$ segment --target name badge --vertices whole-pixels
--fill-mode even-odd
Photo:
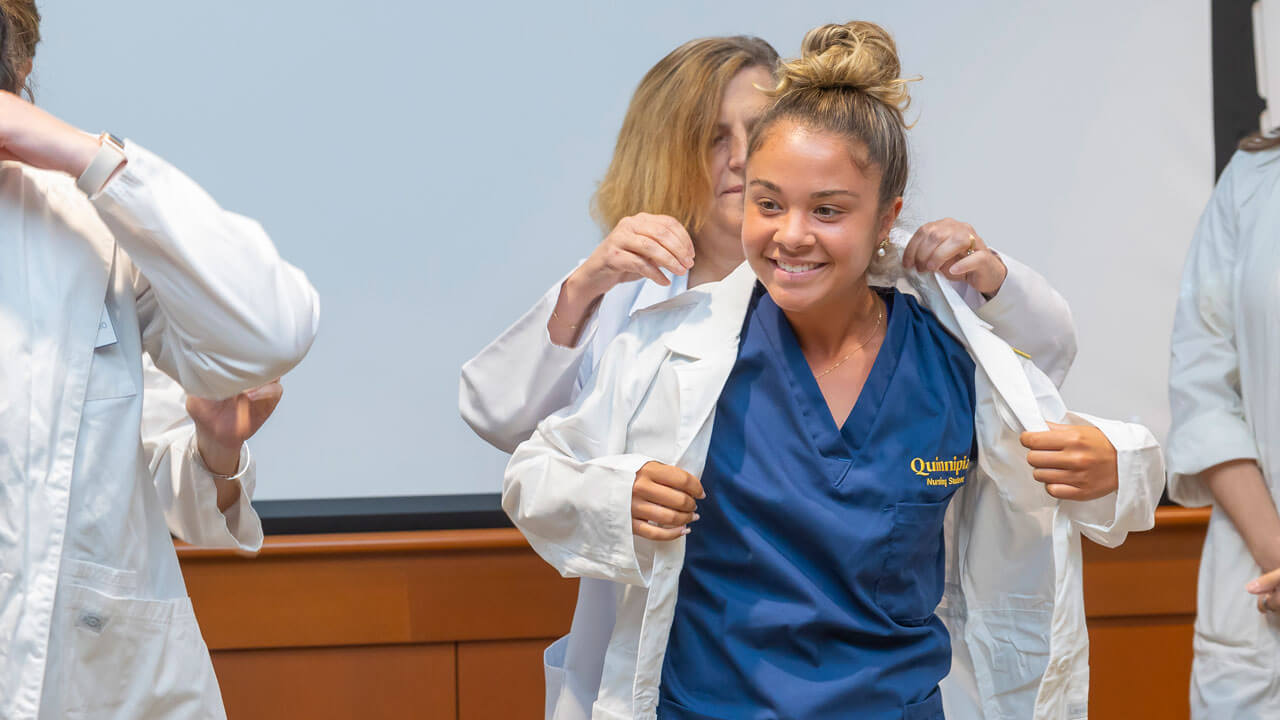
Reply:
[[[104,305],[100,319],[95,346],[96,349],[117,343],[118,339],[105,305]]]

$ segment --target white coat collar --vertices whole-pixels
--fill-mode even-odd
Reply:
[[[873,284],[891,286],[904,279],[918,294],[921,300],[950,332],[965,343],[977,364],[987,375],[1024,430],[1039,431],[1047,429],[1037,403],[1035,394],[1026,378],[1021,362],[1008,345],[991,331],[991,326],[976,315],[946,279],[935,273],[921,273],[903,268],[896,257],[888,262],[889,271],[868,277]],[[727,350],[735,351],[748,304],[757,278],[748,263],[744,262],[721,281],[704,285],[658,306],[671,309],[684,305],[693,305],[678,326],[667,335],[665,344],[671,352],[697,359]],[[899,233],[893,240],[900,252],[906,236]]]
[[[665,303],[660,307],[673,308],[687,303],[694,306],[675,329],[666,337],[665,344],[671,352],[697,359],[727,348],[735,348],[752,292],[757,278],[748,263],[744,262],[719,282],[704,284]]]

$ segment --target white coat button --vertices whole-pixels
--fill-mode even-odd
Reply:
[[[106,618],[94,613],[86,612],[79,617],[79,624],[84,627],[96,633],[100,633],[106,624]]]

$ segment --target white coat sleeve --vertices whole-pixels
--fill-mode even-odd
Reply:
[[[637,470],[653,458],[621,452],[625,449],[627,428],[641,392],[625,386],[626,367],[637,351],[633,336],[625,332],[611,342],[595,374],[573,404],[543,419],[529,438],[517,446],[505,471],[502,498],[503,508],[537,553],[565,577],[581,576],[646,586],[651,576],[653,553],[647,541],[636,539],[632,532],[631,499]]]
[[[252,460],[240,480],[241,491],[237,500],[223,512],[217,508],[217,492],[212,475],[196,457],[194,423],[185,410],[186,395],[174,381],[154,366],[147,355],[143,357],[144,390],[141,435],[145,456],[155,484],[156,492],[170,532],[179,539],[197,546],[234,548],[246,552],[258,552],[263,542],[262,523],[251,502],[256,482],[256,468]]]
[[[158,366],[191,394],[219,400],[281,377],[304,357],[315,337],[319,311],[317,294],[301,271],[282,260],[265,232],[255,221],[223,210],[193,181],[155,155],[131,142],[126,144],[127,164],[93,201],[98,213],[137,269],[134,281],[143,345]]]
[[[1065,513],[1084,536],[1105,547],[1116,547],[1123,543],[1128,533],[1149,530],[1154,526],[1154,515],[1165,486],[1165,468],[1160,446],[1151,432],[1142,425],[1101,418],[1071,411],[1067,417],[1067,423],[1080,425],[1091,424],[1101,430],[1117,451],[1118,488],[1115,493],[1090,501],[1059,500],[1059,509]]]
[[[1170,498],[1186,506],[1211,505],[1213,497],[1198,476],[1203,470],[1230,460],[1258,458],[1257,446],[1244,418],[1234,324],[1233,280],[1238,246],[1236,188],[1239,173],[1250,168],[1239,152],[1224,172],[1197,227],[1184,268],[1171,342],[1170,391],[1172,422],[1168,440],[1168,458],[1170,473]]]
[[[995,296],[988,300],[978,291],[962,281],[953,282],[953,286],[978,316],[991,325],[994,332],[1014,348],[1030,356],[1031,361],[1060,388],[1077,354],[1076,330],[1069,305],[1063,296],[1039,273],[1005,253],[999,253],[1008,271],[1005,280]]]
[[[563,279],[550,288],[530,310],[462,367],[459,388],[459,408],[462,417],[477,434],[496,448],[509,453],[522,441],[529,438],[538,422],[553,412],[568,405],[576,395],[582,368],[591,364],[590,350],[597,326],[598,312],[593,312],[574,347],[559,346],[551,341],[546,327],[558,299]]]

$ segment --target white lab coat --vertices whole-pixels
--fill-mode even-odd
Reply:
[[[947,588],[939,612],[953,637],[953,675],[942,686],[949,717],[1022,718],[1078,718],[1087,714],[1088,657],[1080,574],[1080,532],[1107,546],[1118,545],[1129,531],[1149,528],[1164,479],[1158,445],[1144,427],[1067,413],[1052,381],[998,338],[945,281],[907,273],[913,288],[952,333],[965,342],[977,365],[979,465],[947,513]],[[592,718],[652,718],[683,555],[683,539],[661,544],[634,538],[630,527],[631,491],[637,469],[649,460],[676,465],[695,475],[701,475],[716,401],[737,355],[737,336],[755,278],[745,264],[723,281],[700,288],[638,314],[608,348],[592,380],[572,405],[548,417],[513,454],[504,482],[503,506],[537,552],[565,576],[591,577],[618,583],[614,621],[607,640]],[[1057,502],[1033,479],[1018,437],[1021,430],[1046,430],[1044,418],[1098,425],[1118,450],[1120,492],[1090,503]],[[583,710],[564,692],[552,711],[555,717],[573,717]]]
[[[193,542],[255,549],[262,531],[246,494],[225,514],[219,512],[209,476],[191,456],[193,432],[173,385],[144,397],[143,353],[193,394],[224,398],[282,375],[302,358],[314,338],[318,316],[317,296],[301,272],[283,262],[258,224],[222,210],[190,179],[134,143],[126,144],[127,165],[93,201],[83,195],[68,176],[12,163],[0,165],[0,508],[0,717],[10,720],[81,718],[185,719],[225,717],[211,663],[181,577],[169,530]]]
[[[680,294],[686,289],[685,276],[669,277],[671,284],[663,287],[646,279],[619,285],[606,294],[574,348],[553,345],[545,328],[558,297],[561,283],[555,283],[527,313],[462,368],[460,387],[461,415],[477,433],[507,453],[530,436],[539,421],[573,401],[594,372],[600,356],[634,313]],[[989,301],[961,281],[953,284],[982,320],[992,325],[997,334],[1033,357],[1038,367],[1059,386],[1064,379],[1076,354],[1075,329],[1067,303],[1038,273],[1008,255],[1002,255],[1009,272],[998,294]],[[571,633],[549,647],[545,655],[548,719],[573,720],[588,716],[599,685],[599,670],[614,620],[614,584],[585,576],[580,584]],[[975,681],[963,678],[968,668],[961,666],[952,670],[952,681],[969,688]],[[891,235],[897,247],[904,247],[912,233],[896,228]]]
[[[1171,498],[1187,506],[1212,505],[1213,496],[1199,478],[1200,471],[1232,459],[1252,459],[1258,463],[1274,501],[1280,501],[1280,291],[1280,149],[1256,153],[1238,152],[1225,170],[1202,217],[1186,262],[1172,338],[1170,378],[1172,425],[1168,441]],[[1262,573],[1230,519],[1215,506],[1209,525],[1200,567],[1191,692],[1192,717],[1206,719],[1280,718],[1280,622],[1275,614],[1259,614],[1244,584]]]

